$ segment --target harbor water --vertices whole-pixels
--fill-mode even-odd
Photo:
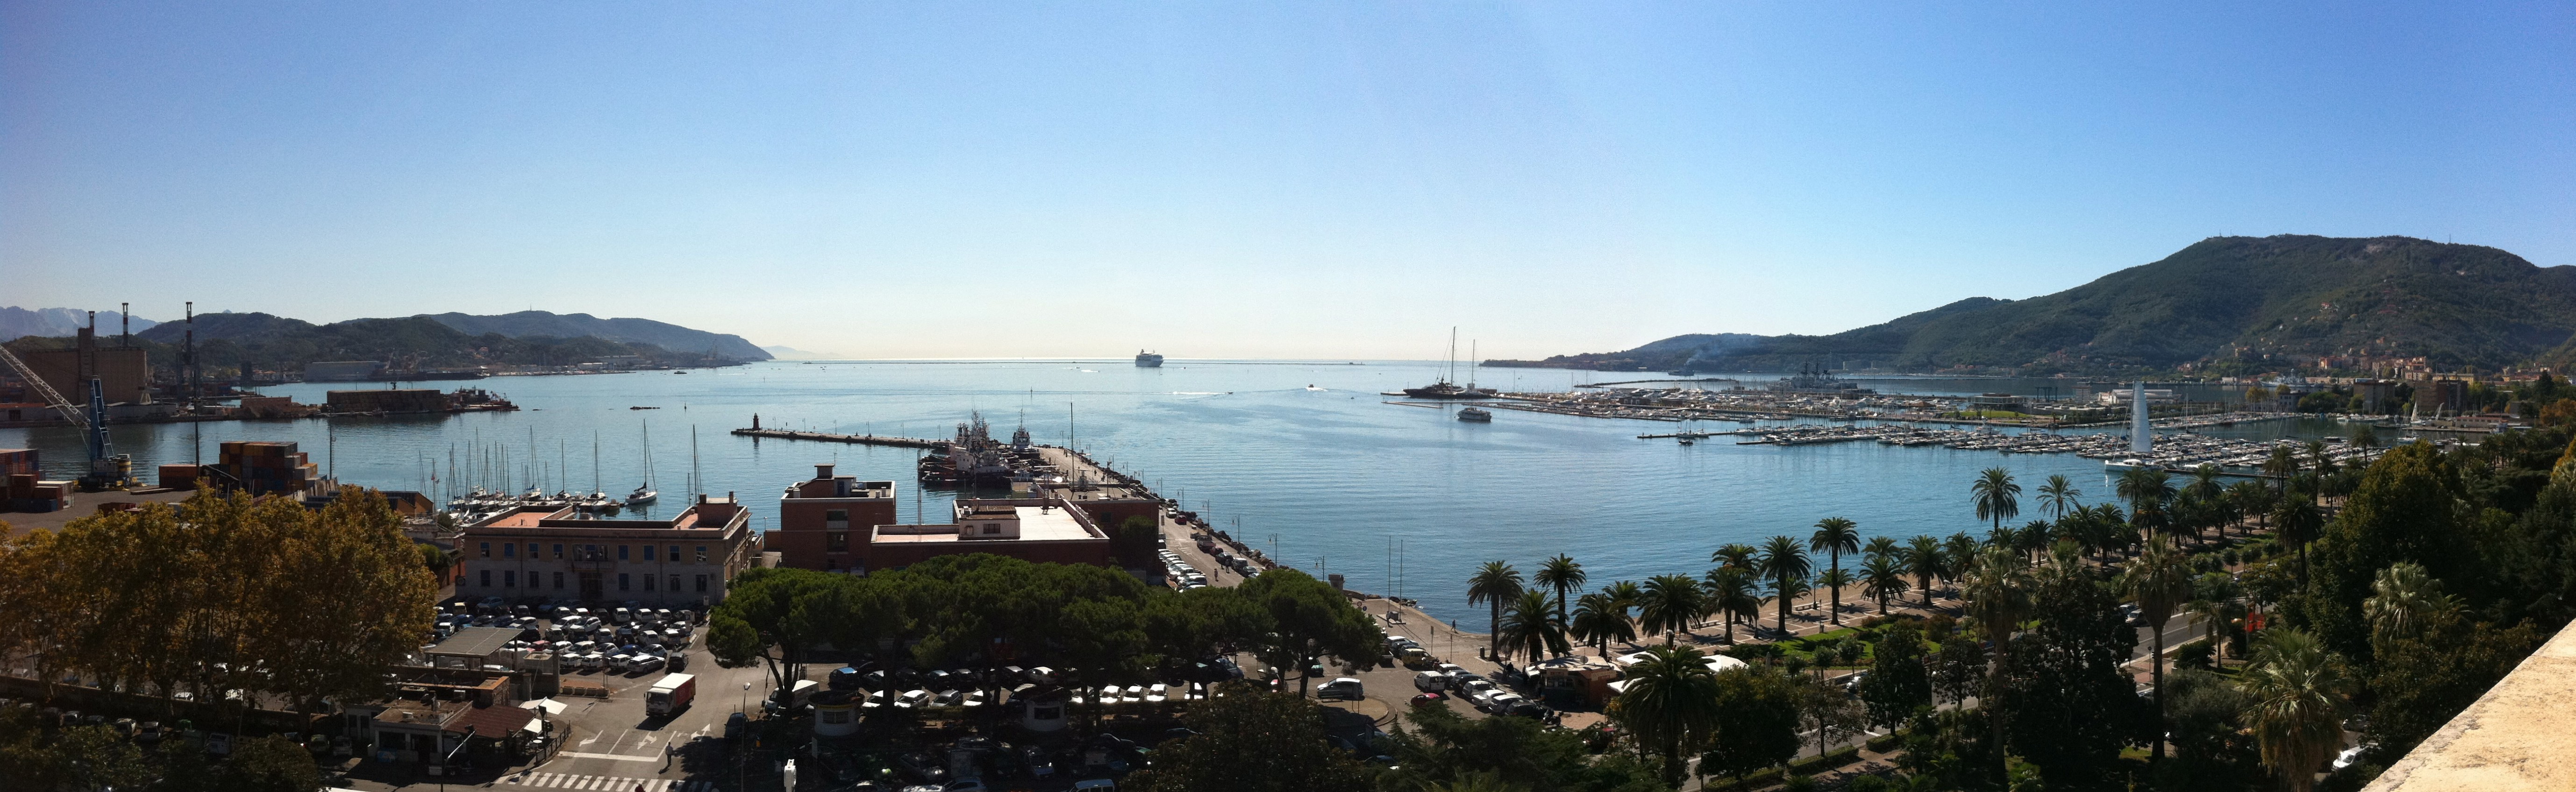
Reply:
[[[1467,605],[1464,580],[1485,560],[1511,561],[1529,574],[1542,559],[1564,552],[1584,564],[1594,585],[1664,573],[1702,573],[1716,547],[1786,533],[1803,539],[1821,517],[1853,518],[1865,536],[1984,531],[1968,503],[1969,480],[1985,467],[2008,468],[2024,485],[2022,522],[2039,517],[2035,489],[2050,474],[2068,475],[2092,503],[2112,496],[2101,462],[2066,454],[2018,454],[1860,443],[1802,446],[1737,445],[1725,436],[1686,445],[1636,435],[1737,428],[1498,411],[1491,424],[1454,421],[1454,407],[1390,406],[1379,393],[1433,382],[1443,366],[1415,362],[1317,363],[1171,360],[1159,369],[1119,361],[769,362],[733,368],[601,375],[494,378],[478,382],[523,407],[517,413],[113,426],[111,439],[147,478],[157,463],[211,461],[224,440],[292,440],[345,483],[446,495],[462,487],[627,492],[646,479],[647,448],[661,502],[646,514],[668,514],[699,492],[740,495],[762,529],[774,522],[779,490],[829,462],[845,474],[897,482],[903,518],[942,521],[951,495],[914,487],[916,450],[733,437],[759,414],[763,427],[942,438],[979,410],[999,438],[1024,425],[1039,443],[1068,444],[1139,478],[1279,561],[1319,575],[1341,573],[1353,589],[1418,598],[1427,611],[1481,631],[1486,608]],[[80,436],[69,428],[0,430],[0,446],[41,448],[49,475],[70,478],[82,467]],[[1536,391],[1655,376],[1539,369],[1483,370],[1479,386]],[[1864,383],[1882,390],[1922,393],[2028,392],[2014,381],[1884,379]],[[2224,430],[2235,437],[2334,433],[2332,422],[2281,421]],[[317,404],[328,390],[382,385],[294,384],[262,390]]]

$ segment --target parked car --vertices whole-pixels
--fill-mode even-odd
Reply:
[[[1411,704],[1418,705],[1429,703],[1441,702],[1446,700],[1446,696],[1438,692],[1425,692],[1412,697]]]
[[[1318,686],[1316,690],[1317,699],[1334,698],[1356,700],[1364,698],[1362,681],[1356,678],[1341,677]]]

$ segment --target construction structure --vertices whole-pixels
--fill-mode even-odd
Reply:
[[[130,486],[133,482],[130,456],[113,453],[105,426],[106,416],[105,387],[101,378],[96,375],[95,314],[91,313],[90,327],[82,328],[75,351],[76,372],[94,374],[87,379],[89,406],[86,414],[29,363],[0,345],[0,362],[26,381],[27,385],[68,421],[84,432],[89,463],[88,470],[77,482],[82,489],[93,491]],[[148,365],[145,380],[148,388]],[[142,351],[133,350],[139,358]]]

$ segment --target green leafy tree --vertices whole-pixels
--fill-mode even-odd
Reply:
[[[1925,644],[1919,629],[1909,622],[1896,622],[1886,626],[1877,634],[1872,653],[1874,657],[1870,674],[1861,682],[1859,694],[1867,709],[1869,722],[1893,729],[1903,724],[1916,710],[1933,704],[1932,680],[1926,661]]]
[[[2006,549],[1997,548],[1988,550],[1960,582],[1966,613],[1972,618],[1979,633],[1994,647],[1997,672],[1989,675],[1980,707],[1999,707],[2005,705],[2006,688],[2002,683],[2011,671],[2013,656],[2011,639],[2032,608],[2030,580],[2018,554]],[[1999,717],[1989,719],[1994,744],[2004,744],[2004,721]],[[1998,761],[1997,772],[2005,770]]]
[[[2426,442],[2394,448],[2367,469],[2361,484],[2317,542],[2309,590],[2297,600],[2297,613],[2334,654],[2357,657],[2367,655],[2369,626],[2361,610],[2377,571],[2404,560],[2420,564],[2431,577],[2447,581],[2470,579],[2478,573],[2476,562],[2463,542],[2457,473],[2439,451]]]
[[[1713,739],[1700,764],[1702,773],[1731,775],[1738,778],[1758,770],[1783,764],[1794,758],[1802,744],[1796,682],[1767,666],[1744,666],[1718,673],[1713,676],[1714,698]]]
[[[1831,582],[1826,584],[1832,591],[1831,618],[1834,624],[1840,625],[1840,588],[1848,583],[1841,574],[1839,555],[1846,553],[1858,552],[1861,541],[1854,521],[1840,517],[1829,517],[1818,522],[1808,544],[1810,550],[1828,553]]]
[[[1146,792],[1194,792],[1219,789],[1253,792],[1359,792],[1370,789],[1369,772],[1348,754],[1327,743],[1321,706],[1300,696],[1270,693],[1237,683],[1189,709],[1182,721],[1198,733],[1159,745],[1151,767],[1132,776],[1121,786]]]
[[[316,792],[323,788],[322,777],[312,755],[302,746],[282,736],[272,735],[236,741],[231,754],[216,777],[215,787],[222,792]]]
[[[2153,721],[2149,709],[2139,704],[2130,676],[2124,669],[2139,638],[2118,608],[2118,595],[2070,552],[2038,567],[2029,578],[2028,629],[2013,639],[2001,710],[2013,753],[2032,764],[2050,789],[2108,788],[2113,783],[2121,749]]]
[[[1349,598],[1336,589],[1297,570],[1283,567],[1266,571],[1239,587],[1245,597],[1269,615],[1270,653],[1297,657],[1301,669],[1327,655],[1355,664],[1366,663],[1383,652],[1384,636],[1371,617],[1350,604]]]
[[[1532,792],[1641,792],[1664,789],[1653,769],[1610,757],[1592,758],[1577,732],[1549,728],[1529,718],[1466,718],[1444,704],[1414,706],[1402,723],[1391,729],[1387,743],[1396,768],[1378,777],[1380,790],[1471,789],[1498,783]]]

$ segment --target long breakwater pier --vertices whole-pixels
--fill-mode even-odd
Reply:
[[[858,444],[925,449],[942,449],[948,445],[947,441],[867,434],[861,435],[758,428],[738,428],[730,431],[733,435],[760,438]]]

